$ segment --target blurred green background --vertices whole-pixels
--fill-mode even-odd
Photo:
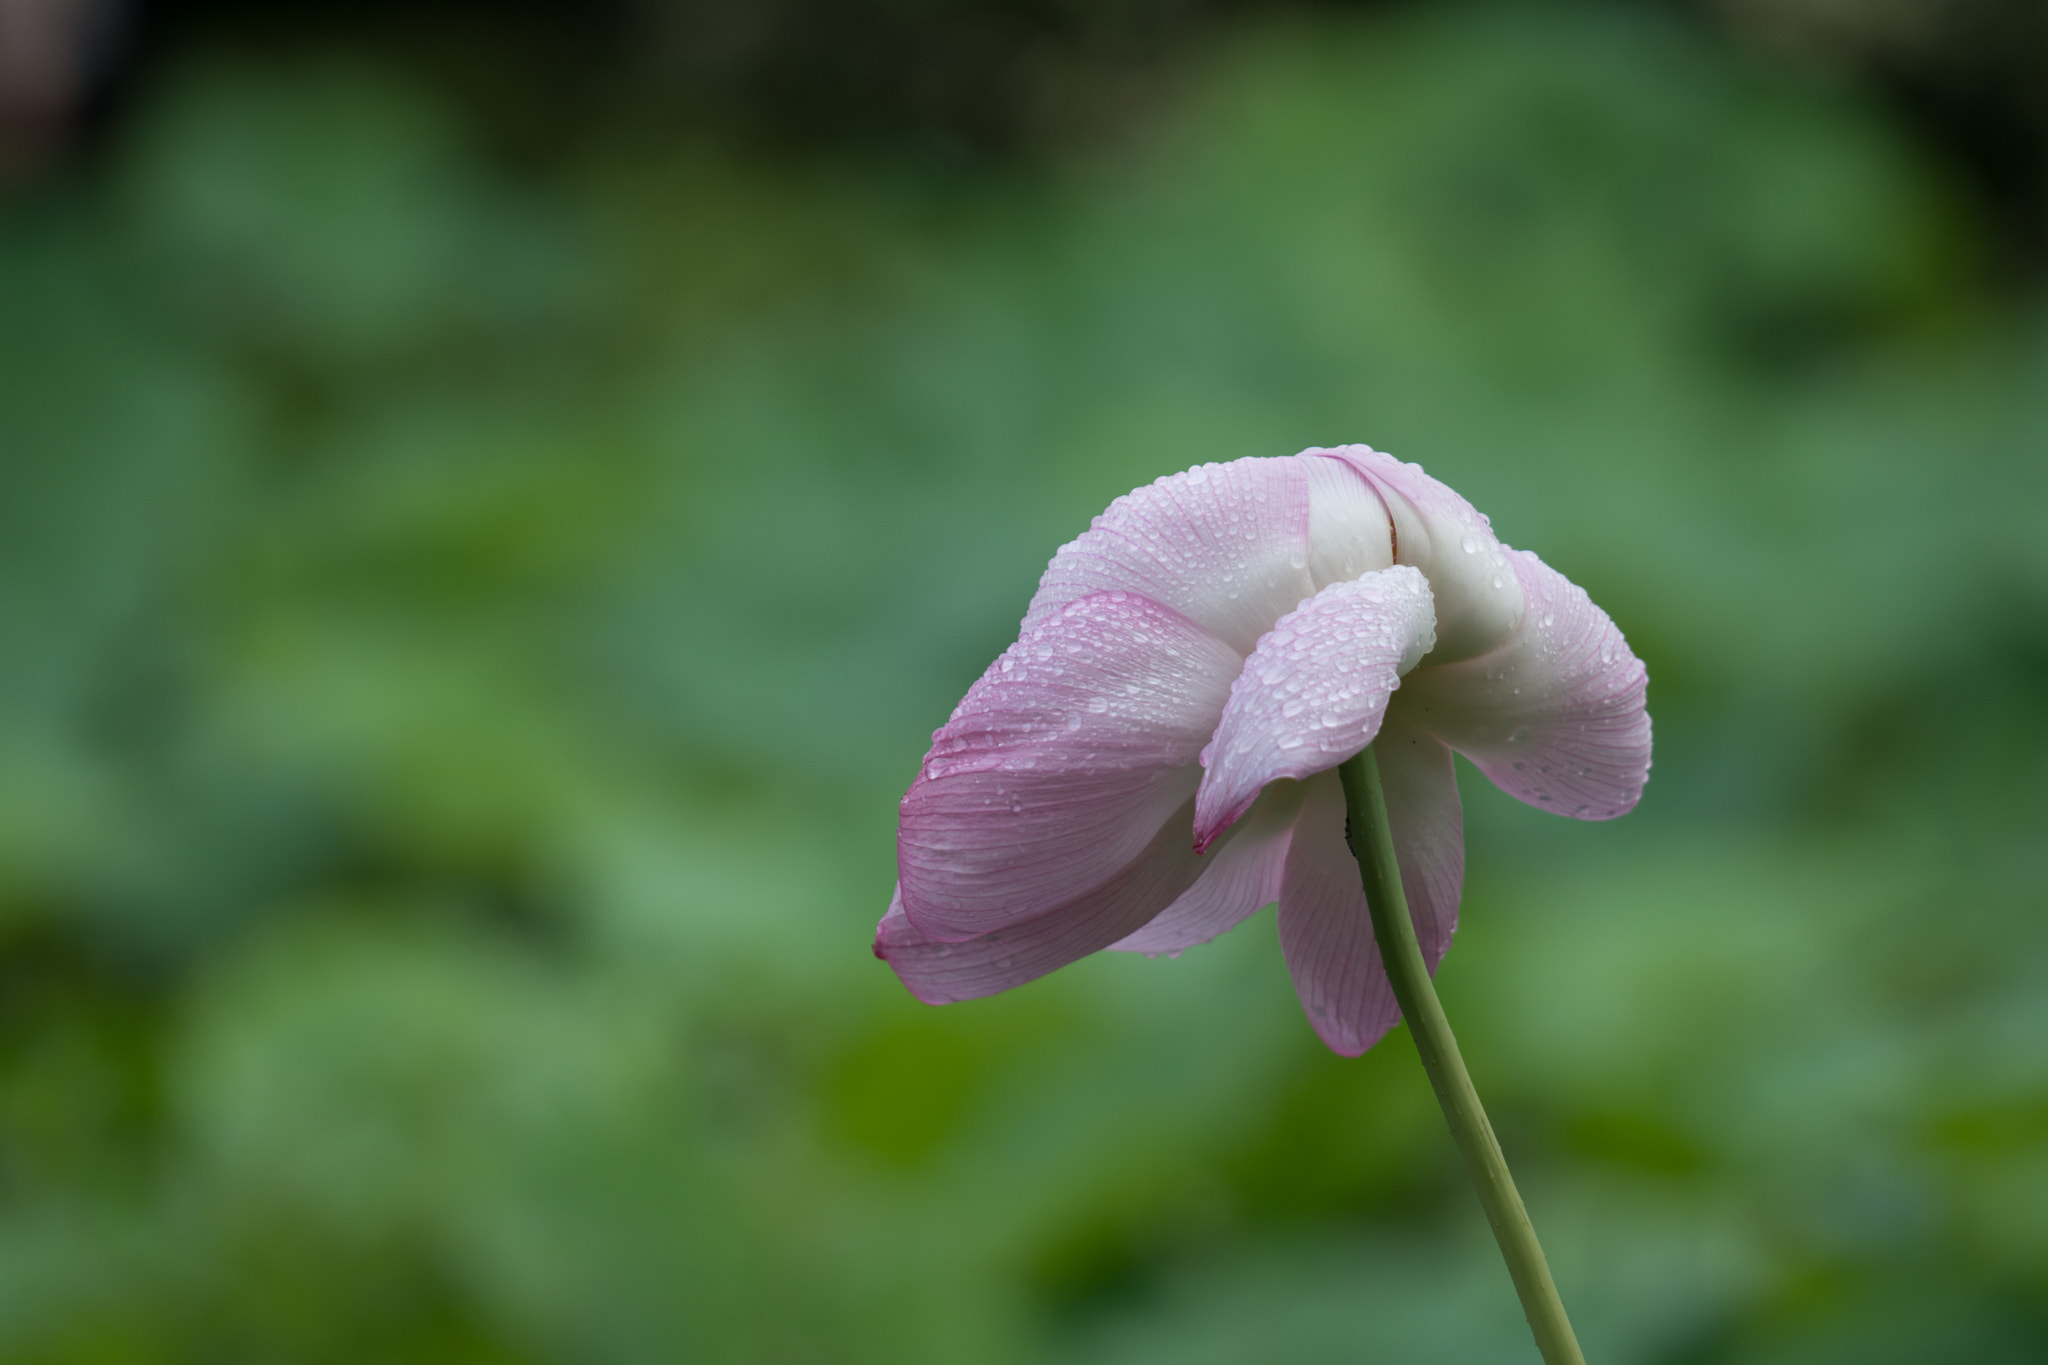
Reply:
[[[0,1360],[11,1362],[1082,1362],[1086,1365],[1533,1361],[1520,1314],[1404,1033],[1355,1062],[1324,1053],[1298,1012],[1267,914],[1175,962],[1102,955],[998,1000],[930,1010],[867,954],[893,875],[894,804],[951,704],[1012,635],[1044,560],[1120,491],[1196,462],[1363,440],[1425,464],[1605,605],[1649,664],[1659,757],[1643,806],[1618,824],[1581,826],[1516,805],[1466,770],[1469,889],[1441,987],[1596,1365],[2048,1361],[2048,305],[2041,291],[2048,45],[1995,4],[1842,7],[869,4],[168,7],[129,14],[67,96],[16,116],[0,217]]]

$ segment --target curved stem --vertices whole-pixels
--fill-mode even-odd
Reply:
[[[1360,868],[1376,938],[1390,983],[1509,1269],[1537,1345],[1547,1365],[1585,1365],[1583,1357],[1532,1226],[1462,1058],[1424,961],[1403,891],[1376,759],[1370,747],[1340,767],[1349,820],[1347,830]]]

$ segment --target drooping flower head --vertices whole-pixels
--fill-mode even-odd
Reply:
[[[1215,937],[1275,900],[1283,955],[1314,1029],[1335,1052],[1360,1054],[1399,1020],[1350,850],[1337,766],[1375,742],[1401,875],[1419,940],[1432,971],[1453,936],[1463,877],[1462,824],[1451,751],[1463,753],[1498,787],[1532,806],[1581,819],[1610,819],[1636,805],[1650,764],[1645,671],[1604,611],[1536,556],[1504,547],[1471,504],[1420,469],[1361,445],[1193,468],[1123,496],[1051,560],[1014,643],[976,682],[940,731],[901,804],[898,887],[874,946],[916,996],[936,1004],[998,993],[1103,948],[1168,955]]]

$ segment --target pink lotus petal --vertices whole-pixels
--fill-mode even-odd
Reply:
[[[1152,842],[1107,881],[1074,902],[960,942],[931,939],[905,913],[900,885],[878,928],[873,948],[917,998],[936,1005],[991,995],[1027,982],[1127,937],[1180,897],[1209,866],[1189,848],[1184,834],[1192,811],[1185,802],[1175,817],[1163,823]]]
[[[1334,583],[1281,619],[1259,643],[1232,687],[1205,764],[1196,810],[1196,845],[1201,849],[1247,810],[1267,783],[1282,776],[1299,780],[1335,766],[1371,744],[1400,675],[1412,668],[1434,643],[1431,591],[1421,572],[1408,566],[1373,571],[1354,581]]]
[[[1425,473],[1420,465],[1405,463],[1361,444],[1303,453],[1343,461],[1374,486],[1393,521],[1396,538],[1394,563],[1418,567],[1427,575],[1436,601],[1437,643],[1428,662],[1432,665],[1458,661],[1491,651],[1510,634],[1523,612],[1522,590],[1486,517],[1455,491]]]
[[[1451,750],[1407,716],[1405,688],[1388,711],[1373,748],[1387,803],[1397,863],[1424,957],[1433,971],[1449,946],[1457,923],[1464,865],[1461,807]]]
[[[1339,775],[1331,771],[1311,779],[1290,847],[1280,893],[1279,931],[1289,970],[1312,1026],[1331,1048],[1343,1055],[1358,1055],[1373,1045],[1400,1017],[1372,929],[1360,868],[1345,837],[1347,814]],[[1463,872],[1462,821],[1450,750],[1401,716],[1398,706],[1388,714],[1375,746],[1403,888],[1425,961],[1433,973],[1449,946],[1457,919]]]
[[[1319,590],[1331,583],[1356,579],[1365,573],[1394,566],[1393,526],[1386,502],[1371,482],[1346,460],[1306,454],[1294,457],[1306,471],[1309,496],[1310,557],[1308,567],[1314,587]]]
[[[1499,788],[1523,801],[1555,813],[1586,819],[1611,819],[1635,807],[1646,780],[1651,751],[1651,723],[1644,706],[1648,674],[1606,614],[1583,591],[1528,552],[1509,551],[1509,559],[1523,585],[1527,606],[1522,626],[1503,646],[1487,655],[1450,666],[1418,670],[1402,693],[1402,710],[1473,761]]]
[[[1333,1051],[1346,1056],[1360,1055],[1378,1040],[1401,1018],[1374,937],[1359,868],[1345,841],[1346,808],[1338,774],[1329,771],[1311,779],[1289,852],[1279,899],[1278,926],[1282,948],[1295,988],[1314,1030]]]
[[[1107,589],[1139,593],[1184,614],[1244,656],[1277,618],[1314,590],[1308,570],[1309,496],[1305,467],[1296,459],[1250,458],[1183,471],[1118,498],[1079,538],[1060,549],[1045,572],[1023,623],[1027,633],[1072,601]]]
[[[1142,596],[1102,593],[1069,603],[1028,630],[975,684],[934,740],[922,770],[902,800],[898,850],[904,909],[923,934],[935,940],[967,940],[1066,906],[1107,884],[1145,850],[1196,789],[1200,771],[1193,764],[1221,712],[1240,657],[1185,617]],[[1173,834],[1185,846],[1189,833],[1183,824]]]
[[[1207,867],[1200,879],[1149,924],[1111,946],[1113,950],[1172,955],[1221,935],[1278,898],[1289,843],[1302,803],[1303,785],[1284,781],[1270,785],[1245,819],[1232,828],[1223,844],[1203,857]]]

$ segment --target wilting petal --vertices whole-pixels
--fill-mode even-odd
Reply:
[[[1233,685],[1205,763],[1196,810],[1196,844],[1203,847],[1249,808],[1267,783],[1282,776],[1299,780],[1335,766],[1371,744],[1394,688],[1434,642],[1431,591],[1422,574],[1412,567],[1393,567],[1325,588],[1280,621],[1262,638]]]
[[[1303,453],[1342,460],[1364,477],[1379,492],[1395,527],[1394,563],[1419,567],[1429,580],[1436,602],[1437,643],[1429,661],[1432,665],[1466,659],[1490,651],[1506,639],[1522,616],[1524,594],[1486,517],[1452,489],[1426,474],[1419,465],[1405,463],[1361,444]]]
[[[1076,901],[961,942],[938,941],[923,933],[904,911],[901,885],[877,930],[873,951],[891,966],[912,994],[929,1003],[940,1004],[990,995],[1020,985],[1124,939],[1173,902],[1207,869],[1207,861],[1193,854],[1184,835],[1192,812],[1186,803],[1173,818],[1163,823],[1151,843],[1103,884]]]
[[[1072,903],[1106,884],[1142,852],[1193,793],[1200,775],[1193,762],[1214,728],[1240,656],[1175,611],[1138,596],[1108,592],[1070,603],[1024,634],[977,682],[940,732],[900,807],[899,864],[905,912],[932,939],[966,940]],[[1181,824],[1173,834],[1185,846],[1189,829]]]
[[[1108,589],[1139,593],[1179,612],[1234,648],[1241,658],[1274,621],[1314,590],[1308,571],[1309,499],[1307,473],[1298,459],[1250,458],[1183,471],[1118,498],[1079,538],[1060,549],[1045,572],[1023,623],[1027,632],[1053,617],[1068,602]]]
[[[1290,838],[1302,804],[1302,784],[1284,781],[1270,785],[1245,819],[1231,830],[1229,838],[1202,858],[1208,866],[1195,883],[1156,918],[1131,935],[1111,945],[1114,950],[1170,954],[1212,940],[1278,898]]]
[[[1606,819],[1626,813],[1639,800],[1651,758],[1651,723],[1644,707],[1647,673],[1612,622],[1583,591],[1528,552],[1509,551],[1509,559],[1523,586],[1527,607],[1521,627],[1508,642],[1488,655],[1453,665],[1419,669],[1403,687],[1402,711],[1468,757],[1502,790],[1541,809],[1586,819]]]
[[[1461,808],[1451,750],[1407,716],[1405,686],[1387,712],[1373,747],[1385,795],[1398,868],[1424,957],[1433,971],[1448,947],[1457,922],[1464,863]]]
[[[1346,808],[1338,774],[1329,771],[1310,779],[1289,851],[1279,901],[1278,926],[1281,945],[1294,985],[1313,1028],[1332,1050],[1347,1056],[1361,1055],[1401,1018],[1374,937],[1359,868],[1345,841]]]

